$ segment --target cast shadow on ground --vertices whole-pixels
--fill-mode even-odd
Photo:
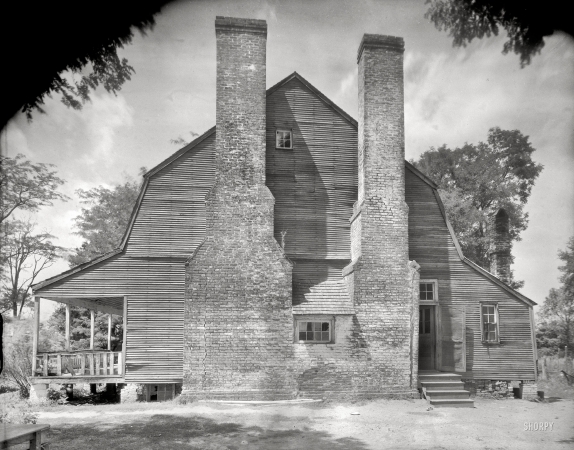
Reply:
[[[113,423],[71,424],[52,426],[50,438],[53,448],[96,449],[117,449],[130,450],[165,449],[176,450],[180,449],[223,450],[249,449],[254,450],[275,449],[273,450],[312,448],[318,450],[356,449],[361,450],[369,448],[361,441],[354,438],[342,438],[336,439],[326,432],[311,430],[307,428],[288,430],[267,429],[257,426],[248,427],[235,423],[219,423],[211,419],[195,416],[185,417],[160,414],[130,419],[124,417],[113,417],[118,420]]]

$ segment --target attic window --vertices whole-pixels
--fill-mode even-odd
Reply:
[[[290,130],[276,130],[276,148],[281,149],[293,149],[292,131]]]

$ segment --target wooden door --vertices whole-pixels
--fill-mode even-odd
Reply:
[[[434,306],[419,306],[419,370],[431,370],[435,369],[435,315]]]
[[[465,340],[466,328],[466,324],[465,311],[464,307],[440,306],[440,331],[439,335],[440,349],[440,356],[439,361],[441,370],[445,371],[466,372],[466,344]]]

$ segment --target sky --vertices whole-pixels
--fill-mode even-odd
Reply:
[[[46,114],[35,113],[31,123],[20,113],[5,128],[0,139],[3,155],[23,154],[35,162],[56,164],[59,176],[67,181],[62,189],[71,199],[30,215],[40,230],[47,230],[57,237],[56,244],[70,249],[81,245],[82,239],[74,233],[74,219],[82,209],[75,191],[100,186],[111,187],[129,177],[136,177],[141,167],[152,168],[180,148],[170,141],[181,137],[188,142],[215,125],[215,19],[216,15],[265,19],[268,25],[267,52],[267,87],[272,86],[295,70],[349,114],[357,119],[357,50],[364,32],[404,37],[406,159],[416,159],[423,152],[446,143],[450,148],[486,140],[489,128],[516,129],[529,136],[535,151],[533,159],[544,166],[526,208],[531,222],[513,248],[515,277],[526,281],[521,293],[541,304],[551,287],[559,287],[558,250],[563,248],[574,233],[574,40],[560,33],[546,39],[546,44],[530,65],[521,70],[518,55],[501,53],[506,34],[476,41],[464,48],[453,48],[451,39],[425,19],[425,0],[258,1],[193,0],[170,3],[156,17],[156,26],[144,36],[137,32],[132,44],[119,51],[137,71],[116,96],[99,88],[81,111],[68,110],[55,95],[44,107]],[[63,259],[41,275],[42,280],[69,268]]]

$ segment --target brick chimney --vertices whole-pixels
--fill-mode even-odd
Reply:
[[[404,119],[403,63],[404,41],[399,37],[365,34],[358,50],[359,114],[358,155],[358,197],[351,220],[351,248],[352,262],[344,271],[353,295],[358,324],[368,345],[372,366],[376,367],[383,385],[413,389],[413,363],[416,353],[413,343],[411,320],[418,315],[418,305],[414,312],[413,283],[418,283],[418,272],[413,276],[409,268],[408,229],[408,207],[405,201]]]
[[[184,332],[184,394],[196,398],[216,398],[220,396],[248,399],[266,398],[270,395],[290,398],[295,385],[288,367],[292,360],[292,267],[274,237],[274,198],[265,184],[266,122],[266,48],[267,23],[261,20],[218,17],[215,22],[217,51],[215,182],[206,199],[206,232],[204,241],[190,260],[187,272]]]
[[[493,234],[490,255],[490,272],[496,276],[506,284],[510,283],[511,246],[509,228],[509,217],[505,210],[502,208],[499,209],[492,222]]]

